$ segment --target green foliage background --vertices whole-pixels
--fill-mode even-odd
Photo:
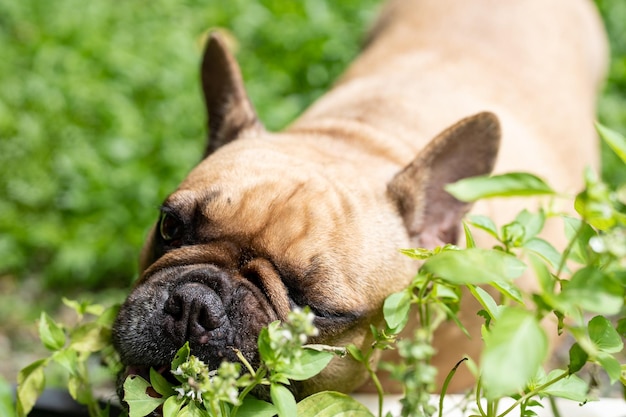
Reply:
[[[281,128],[325,89],[357,51],[359,40],[373,11],[373,0],[343,3],[315,0],[298,2],[230,0],[226,2],[157,0],[124,2],[68,0],[2,0],[0,10],[0,274],[18,279],[37,277],[49,288],[68,289],[128,285],[136,272],[136,260],[145,232],[156,218],[159,204],[200,158],[204,146],[205,118],[199,89],[198,74],[202,35],[211,27],[223,27],[232,32],[239,43],[239,56],[250,93],[268,128]]]
[[[19,282],[31,277],[49,288],[65,291],[128,286],[136,273],[136,260],[145,233],[156,217],[158,205],[199,159],[204,146],[205,122],[197,75],[202,35],[211,27],[224,27],[233,34],[239,45],[238,56],[251,97],[268,128],[276,129],[285,125],[327,88],[357,52],[361,38],[379,3],[373,0],[352,1],[308,0],[293,2],[278,0],[181,1],[167,0],[137,0],[124,2],[68,0],[0,0],[0,278]],[[597,0],[611,35],[613,53],[610,80],[599,106],[601,122],[615,129],[626,131],[626,5],[623,0]],[[626,174],[613,169],[610,157],[605,159],[604,176],[612,181],[623,180]]]

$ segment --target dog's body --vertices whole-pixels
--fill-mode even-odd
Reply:
[[[311,305],[321,334],[315,341],[335,345],[355,344],[364,348],[371,342],[369,323],[380,323],[384,297],[405,287],[416,272],[416,265],[398,252],[399,247],[432,246],[457,240],[459,221],[469,208],[441,190],[444,184],[466,177],[497,171],[529,171],[545,177],[557,190],[576,191],[582,167],[595,162],[596,145],[593,127],[595,96],[604,70],[606,46],[599,19],[587,0],[472,0],[395,0],[387,5],[362,54],[335,87],[283,133],[264,132],[246,96],[236,64],[217,37],[209,41],[203,63],[203,83],[212,134],[206,157],[163,204],[161,220],[148,240],[141,260],[144,274],[122,308],[114,329],[114,342],[129,370],[166,365],[185,340],[189,340],[193,352],[214,367],[224,358],[234,359],[233,345],[255,362],[258,330],[296,306]],[[322,374],[298,386],[300,397],[321,389],[353,390],[363,383],[366,373],[355,361],[337,358]],[[448,370],[465,354],[476,355],[476,345],[452,327],[444,327],[436,341],[438,365]],[[476,209],[501,222],[520,210],[518,202],[491,202]],[[476,338],[480,319],[468,317],[468,325]]]

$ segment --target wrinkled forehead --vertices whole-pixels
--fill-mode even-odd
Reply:
[[[333,229],[334,225],[344,221],[351,205],[342,189],[320,170],[304,162],[283,161],[275,156],[270,162],[261,155],[256,159],[241,158],[237,161],[206,160],[192,172],[175,193],[168,198],[166,204],[186,211],[185,217],[199,219],[209,226],[207,230],[215,235],[206,238],[226,238],[230,237],[249,240],[255,239],[261,243],[278,240],[286,242],[301,240],[315,228],[318,236],[322,236]]]

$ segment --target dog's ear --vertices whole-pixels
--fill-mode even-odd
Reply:
[[[255,130],[262,131],[263,127],[258,118],[246,92],[239,67],[235,59],[228,49],[223,39],[218,33],[214,32],[210,36],[205,48],[201,69],[202,87],[208,115],[209,139],[205,154],[205,158],[220,147],[244,134]]]
[[[491,173],[494,165],[500,141],[500,129],[497,117],[493,113],[484,112],[464,119],[447,129],[430,142],[417,158],[394,177],[388,185],[388,192],[397,205],[410,236],[417,246],[431,249],[446,243],[456,243],[461,219],[470,208],[470,204],[459,201],[444,190],[444,186],[464,178]]]

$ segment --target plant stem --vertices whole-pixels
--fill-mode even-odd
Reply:
[[[89,371],[86,363],[87,357],[81,355],[83,360],[79,359],[78,368],[78,372],[81,384],[83,385],[84,393],[87,397],[81,402],[87,405],[88,413],[90,417],[97,417],[101,415],[101,410],[98,403],[94,398],[91,384],[89,375]]]
[[[245,387],[240,394],[238,398],[241,403],[243,400],[256,386],[261,384],[267,372],[264,366],[259,369],[255,372],[253,368],[247,359],[243,355],[240,350],[236,349],[235,350],[236,355],[246,368],[250,374],[254,379],[252,383]],[[230,416],[235,417],[240,406],[241,405],[237,405],[232,408]]]
[[[428,311],[428,304],[425,300],[426,295],[428,288],[432,281],[429,277],[423,284],[419,290],[417,298],[420,326],[423,328],[430,330],[429,316]]]
[[[578,239],[582,233],[585,224],[581,222],[580,226],[573,237],[569,241],[567,246],[563,252],[556,274],[557,277],[561,277],[560,276],[571,251],[575,243]]]
[[[552,413],[554,417],[561,417],[561,415],[559,411],[555,400],[554,397],[550,396],[549,395],[548,400],[550,404]]]
[[[439,411],[438,413],[439,417],[442,417],[443,413],[443,407],[444,397],[446,393],[449,384],[457,369],[461,364],[463,362],[469,359],[466,357],[457,362],[457,363],[448,374],[443,384],[442,389],[440,396],[439,403]]]
[[[524,401],[542,391],[546,388],[562,379],[563,379],[569,375],[569,371],[565,371],[557,377],[536,388],[523,396],[519,399],[510,407],[502,413],[496,417],[502,417],[504,416],[516,408],[520,404]]]
[[[378,395],[378,416],[382,417],[383,415],[384,391],[381,383],[378,377],[372,367],[370,360],[373,353],[375,349],[371,349],[364,361],[364,364],[369,375],[376,388]]]
[[[228,416],[227,410],[226,403],[222,401],[221,400],[219,404],[220,408],[220,416],[224,417]]]
[[[240,403],[242,403],[244,398],[253,390],[256,386],[261,384],[266,373],[264,368],[260,368],[253,376],[255,380],[243,389],[238,398]],[[235,417],[239,409],[240,405],[237,405],[232,408],[230,416]]]
[[[238,349],[234,349],[235,352],[237,357],[247,369],[253,378],[256,378],[256,373],[251,365],[247,359],[243,356],[242,352]]]
[[[497,413],[498,406],[499,400],[497,399],[495,400],[490,402],[489,413],[490,417],[493,416],[495,417]]]
[[[219,405],[217,405],[216,406],[215,401],[209,401],[210,410],[206,410],[213,416],[220,416],[219,409]]]
[[[481,401],[481,394],[480,396],[482,385],[482,380],[479,378],[477,382],[476,391],[476,396],[475,394],[477,407],[482,416],[484,417],[487,415],[486,414],[482,407]]]

